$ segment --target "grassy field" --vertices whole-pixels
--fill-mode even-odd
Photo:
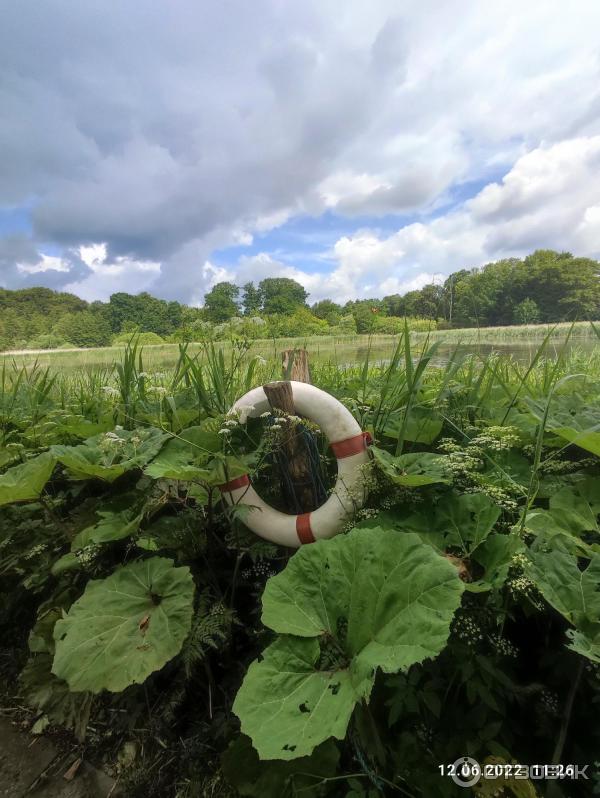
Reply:
[[[128,798],[276,798],[409,797],[450,796],[438,767],[465,752],[480,762],[594,762],[600,749],[600,606],[596,598],[600,559],[600,349],[580,326],[574,347],[562,349],[568,328],[531,354],[528,364],[505,354],[486,355],[489,341],[440,359],[437,344],[384,339],[335,341],[328,351],[322,338],[306,342],[314,355],[313,383],[337,398],[373,438],[369,459],[360,469],[362,488],[339,535],[292,552],[252,533],[244,524],[250,507],[223,503],[219,486],[247,473],[262,499],[291,513],[286,497],[286,436],[312,434],[300,418],[274,412],[247,421],[228,412],[236,398],[280,374],[279,351],[302,340],[207,346],[202,357],[163,346],[161,366],[152,347],[51,354],[52,369],[34,365],[0,367],[0,700],[23,728],[57,734],[75,754],[109,765]],[[306,513],[334,491],[336,463],[322,434],[312,442],[314,483],[323,489]],[[62,367],[60,358],[105,357],[88,369]],[[537,795],[533,783],[524,781],[528,796]]]
[[[538,348],[545,337],[549,336],[548,353],[556,352],[568,338],[569,346],[589,350],[598,346],[598,339],[590,322],[577,322],[552,325],[524,325],[504,327],[471,328],[412,333],[411,338],[417,348],[427,340],[440,342],[438,356],[444,359],[458,346],[465,352],[478,352],[484,355],[494,351],[513,355],[522,361],[527,361]],[[259,355],[267,359],[278,358],[281,351],[288,348],[301,347],[308,349],[313,362],[333,361],[345,365],[363,361],[367,357],[383,359],[389,358],[397,343],[398,335],[346,335],[342,336],[321,336],[269,339],[259,339],[251,342],[248,356]],[[43,350],[0,353],[0,361],[14,361],[18,366],[36,364],[58,371],[63,371],[109,367],[121,357],[124,349],[123,345],[90,349]],[[144,363],[153,370],[174,367],[179,355],[179,344],[144,345]],[[202,343],[189,343],[188,353],[194,355],[202,352]],[[223,341],[218,343],[226,352],[229,348],[229,342]]]

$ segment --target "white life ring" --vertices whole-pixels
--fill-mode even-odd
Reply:
[[[367,445],[371,442],[369,434],[363,432],[351,413],[335,397],[307,383],[291,381],[295,409],[300,414],[318,425],[326,436],[337,459],[338,474],[334,490],[325,503],[313,512],[294,515],[281,512],[268,505],[253,488],[247,474],[220,486],[221,492],[228,504],[245,504],[251,508],[244,517],[244,523],[254,532],[263,538],[280,545],[295,547],[323,538],[330,538],[339,532],[355,510],[361,507],[365,498],[365,484],[362,466],[368,461]],[[257,417],[271,409],[263,387],[258,387],[248,392],[235,403],[230,412],[236,413],[242,418]]]

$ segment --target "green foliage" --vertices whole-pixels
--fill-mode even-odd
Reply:
[[[0,290],[0,349],[17,348],[99,347],[107,345],[116,333],[116,343],[124,342],[123,334],[155,335],[140,342],[223,340],[239,334],[251,339],[329,334],[402,334],[407,318],[410,331],[419,332],[456,327],[499,327],[515,324],[527,325],[600,318],[600,267],[597,261],[550,250],[538,250],[523,259],[509,258],[473,270],[461,269],[450,275],[442,285],[429,284],[405,294],[350,301],[343,308],[331,299],[324,299],[307,308],[308,293],[303,286],[291,278],[266,278],[257,285],[246,283],[242,288],[230,282],[218,282],[206,295],[204,308],[195,308],[153,297],[146,292],[135,295],[119,292],[111,295],[108,303],[94,302],[90,304],[74,296],[41,288],[14,291]],[[260,323],[243,323],[258,318]]]
[[[310,754],[315,746],[332,736],[343,739],[354,705],[370,696],[377,667],[390,674],[437,655],[445,645],[452,617],[459,604],[463,588],[453,567],[420,542],[416,535],[398,535],[380,528],[364,529],[299,550],[282,575],[270,579],[263,597],[263,623],[282,635],[263,652],[262,660],[251,665],[233,708],[263,759],[289,759]],[[279,718],[276,728],[270,723],[274,715]]]
[[[214,285],[210,291],[205,296],[205,306],[207,318],[211,321],[217,323],[225,321],[232,317],[237,315],[239,311],[238,299],[240,290],[238,286],[227,282],[221,282]]]
[[[304,306],[308,295],[303,286],[296,281],[290,278],[281,277],[279,278],[266,278],[261,281],[258,287],[262,300],[262,311],[267,314],[288,314],[292,313],[300,307]]]
[[[600,584],[600,553],[593,554],[582,568],[579,565],[577,557],[564,549],[555,547],[551,549],[539,549],[528,553],[531,563],[530,574],[531,578],[548,603],[568,620],[575,628],[571,633],[570,648],[595,662],[600,662],[600,592],[598,588]]]
[[[161,668],[180,651],[191,625],[194,584],[188,567],[174,568],[172,561],[156,557],[122,567],[103,580],[89,582],[82,597],[72,605],[67,615],[56,623],[54,633],[56,649],[52,672],[67,682],[71,690],[96,693],[102,690],[121,691],[130,685],[143,682],[153,672]]]
[[[130,798],[179,798],[196,795],[407,795],[447,798],[455,788],[437,767],[466,754],[482,761],[592,761],[600,745],[596,716],[600,690],[600,624],[597,602],[600,512],[598,447],[600,362],[596,356],[540,350],[529,367],[509,358],[454,355],[441,365],[437,348],[425,339],[416,350],[403,328],[396,351],[383,363],[369,341],[364,363],[344,364],[342,351],[329,363],[311,363],[313,382],[338,397],[375,438],[371,462],[364,467],[370,497],[350,525],[354,530],[290,553],[256,537],[244,527],[243,509],[223,507],[216,485],[246,471],[270,504],[281,499],[270,420],[226,415],[233,402],[249,389],[279,376],[280,362],[255,358],[243,331],[227,345],[207,339],[198,347],[182,344],[175,368],[158,369],[134,341],[105,368],[60,374],[37,365],[22,369],[7,360],[0,376],[0,676],[7,688],[3,706],[32,706],[31,727],[39,733],[48,723],[71,729],[111,765],[125,743],[139,752],[133,765],[120,764],[120,781]],[[223,335],[236,336],[252,319],[223,323]],[[325,473],[334,474],[335,464],[323,440],[320,450]],[[240,733],[233,704],[256,743]],[[189,311],[185,324],[197,324],[203,311]]]
[[[248,736],[241,735],[230,746],[223,755],[223,770],[229,781],[237,790],[239,795],[255,798],[293,798],[300,793],[308,798],[324,795],[323,781],[335,774],[339,759],[339,751],[333,741],[325,742],[316,749],[310,757],[302,757],[289,761],[279,761],[267,762],[261,761]]]
[[[438,483],[446,483],[450,481],[448,471],[444,464],[446,458],[430,453],[415,453],[402,455],[394,457],[386,451],[372,446],[371,451],[378,466],[391,481],[398,485],[411,488]]]
[[[75,313],[65,314],[54,326],[52,330],[54,334],[76,347],[90,347],[105,346],[110,343],[111,335],[111,329],[107,320],[100,315],[86,310]]]
[[[528,297],[527,297],[515,306],[514,311],[514,321],[518,324],[535,324],[539,322],[540,318],[540,312],[537,303]]]
[[[157,454],[169,436],[156,429],[151,428],[146,430],[121,430],[101,434],[88,439],[79,446],[65,446],[59,445],[52,447],[52,455],[66,468],[73,479],[82,480],[96,478],[109,482],[113,482],[127,472],[142,467]]]
[[[329,333],[330,329],[327,322],[312,315],[308,308],[299,307],[286,313],[270,315],[268,323],[269,334],[274,337],[288,337],[320,335],[325,335]]]
[[[0,506],[14,502],[31,500],[39,497],[44,487],[52,474],[56,461],[55,457],[51,453],[45,452],[20,465],[14,466],[0,476]]]
[[[156,333],[152,332],[124,332],[112,337],[112,345],[125,345],[134,340],[140,345],[158,345],[164,343],[164,339]]]
[[[255,316],[259,315],[262,309],[262,305],[263,299],[261,290],[255,286],[251,281],[242,287],[242,301],[243,311],[245,316]]]

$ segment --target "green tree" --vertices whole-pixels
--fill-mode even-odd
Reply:
[[[238,299],[240,291],[239,287],[229,282],[219,282],[205,295],[205,306],[207,318],[214,323],[218,323],[226,321],[239,314],[239,306]]]
[[[79,347],[94,347],[107,345],[111,338],[111,329],[106,320],[98,314],[87,310],[76,313],[65,314],[54,326],[52,332],[62,338],[67,342]]]
[[[327,321],[329,325],[333,326],[339,323],[343,312],[341,306],[329,299],[324,299],[314,304],[311,309],[313,314],[318,318]]]
[[[534,324],[538,322],[540,317],[540,312],[537,303],[529,298],[526,298],[515,306],[514,311],[514,321],[518,324]]]
[[[243,312],[245,316],[255,316],[260,313],[262,306],[262,295],[260,289],[255,286],[253,282],[247,282],[242,288],[242,300]]]
[[[289,314],[274,314],[269,317],[268,322],[269,334],[274,337],[310,336],[315,335],[327,335],[329,331],[329,326],[327,322],[314,316],[307,307],[297,307],[293,313]]]
[[[258,288],[261,294],[263,303],[262,307],[264,314],[288,314],[292,313],[299,307],[305,306],[308,295],[303,286],[293,279],[282,277],[284,278],[267,278],[261,281]]]

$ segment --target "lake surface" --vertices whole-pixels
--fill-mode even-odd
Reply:
[[[391,357],[399,339],[394,336],[373,336],[370,343],[367,336],[348,336],[344,338],[322,337],[254,341],[248,355],[259,355],[268,360],[280,361],[280,354],[285,348],[307,347],[312,363],[332,362],[341,367],[364,362],[367,357],[373,362],[386,363]],[[509,355],[524,364],[530,363],[544,340],[542,336],[508,338],[500,328],[497,341],[489,333],[478,339],[474,330],[435,333],[435,338],[439,343],[434,362],[443,365],[456,351],[459,356],[474,354],[484,358],[494,353]],[[16,354],[0,356],[0,364],[5,361],[31,365],[36,362],[43,367],[50,366],[52,370],[67,372],[108,368],[122,357],[123,347]],[[563,349],[584,355],[600,354],[600,339],[588,334],[574,335],[565,346],[565,333],[550,340],[546,345],[545,356],[554,360]],[[144,346],[143,351],[144,368],[154,371],[173,367],[178,359],[178,346],[173,344]],[[412,354],[417,355],[424,342],[424,336],[415,336]],[[188,350],[190,354],[201,353],[200,344],[190,344]],[[216,345],[221,346],[226,355],[231,351],[230,344],[223,342]]]

